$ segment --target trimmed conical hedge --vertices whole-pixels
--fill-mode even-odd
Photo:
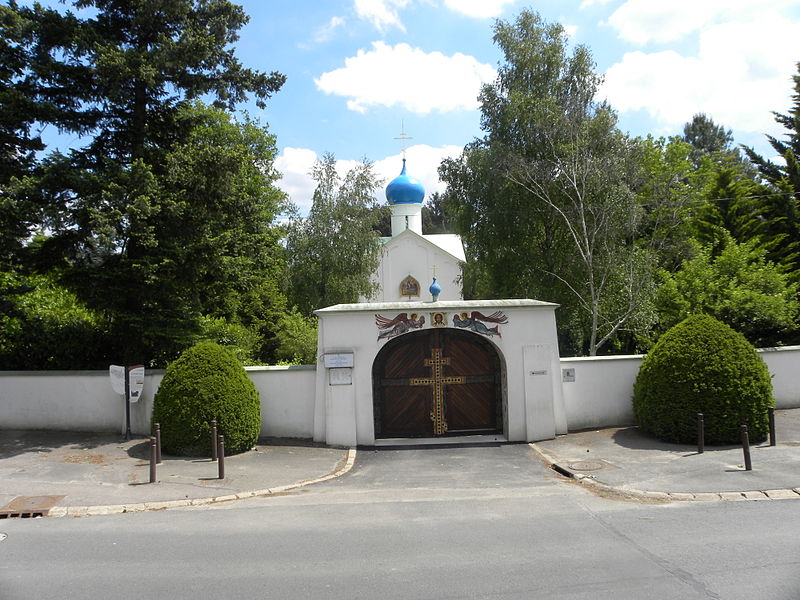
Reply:
[[[214,343],[203,342],[185,351],[179,358],[168,365],[164,378],[154,399],[153,421],[160,424],[163,451],[168,454],[188,456],[211,456],[211,450],[209,421],[216,418],[219,433],[224,434],[226,455],[239,453],[249,450],[257,442],[261,425],[260,401],[258,392],[233,352]]]
[[[740,439],[740,425],[747,424],[750,440],[754,442],[764,440],[768,432],[768,408],[773,405],[771,378],[765,364],[745,337],[709,315],[692,315],[663,334],[643,362],[634,385],[633,408],[639,427],[663,441],[679,443],[695,443],[697,439],[697,413],[703,413],[705,425],[705,442],[710,445],[736,444]]]

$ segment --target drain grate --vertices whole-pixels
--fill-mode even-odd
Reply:
[[[6,505],[0,508],[0,519],[17,518],[30,518],[43,517],[48,515],[50,509],[54,507],[65,496],[61,495],[50,495],[46,496],[20,496],[13,499]]]

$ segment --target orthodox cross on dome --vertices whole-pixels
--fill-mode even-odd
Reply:
[[[411,136],[406,135],[404,128],[404,123],[405,122],[401,121],[401,132],[400,136],[393,138],[393,139],[401,141],[402,145],[402,156],[405,161],[406,155],[406,151],[407,147],[405,141],[415,139]]]

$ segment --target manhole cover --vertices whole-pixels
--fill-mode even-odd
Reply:
[[[595,461],[576,461],[569,464],[570,469],[577,471],[593,471],[602,469],[605,465],[603,463]]]

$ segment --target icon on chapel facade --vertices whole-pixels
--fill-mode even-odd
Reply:
[[[400,285],[400,295],[406,297],[419,297],[420,293],[420,285],[418,281],[410,275],[403,279]]]

